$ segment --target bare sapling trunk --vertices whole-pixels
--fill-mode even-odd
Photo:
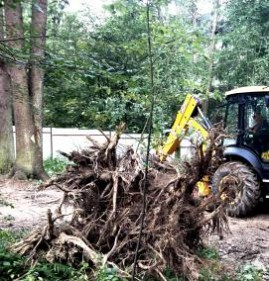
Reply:
[[[210,45],[209,50],[209,54],[208,73],[208,77],[206,89],[206,99],[204,103],[204,111],[206,114],[208,113],[209,99],[210,92],[212,91],[212,86],[214,75],[214,61],[216,45],[216,35],[217,26],[219,18],[219,9],[220,3],[219,5],[219,0],[214,0],[214,7],[212,23],[211,32]]]
[[[29,89],[33,107],[33,116],[34,124],[36,149],[35,162],[35,169],[38,177],[42,179],[46,179],[48,177],[44,171],[43,164],[42,141],[42,127],[43,97],[43,89],[44,71],[42,67],[42,63],[44,59],[45,54],[46,34],[47,12],[47,0],[38,0],[32,2],[32,10],[31,33],[31,52],[30,56]]]
[[[31,176],[35,175],[35,155],[36,147],[34,127],[31,111],[32,111],[28,88],[28,79],[26,67],[26,64],[17,59],[9,65],[9,71],[11,79],[11,83],[13,96],[13,100],[14,118],[16,130],[16,159],[14,167],[14,172],[21,171],[27,176]],[[5,0],[5,14],[7,33],[8,39],[24,38],[22,12],[21,3],[10,0]],[[22,52],[23,46],[23,40],[9,40],[9,47],[13,49],[14,53],[19,54]]]

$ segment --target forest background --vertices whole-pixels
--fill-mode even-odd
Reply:
[[[112,129],[122,121],[126,122],[128,132],[141,133],[149,117],[151,93],[146,1],[136,0],[118,0],[110,1],[104,6],[105,16],[86,5],[80,11],[70,12],[67,0],[7,0],[1,1],[0,34],[0,116],[0,173],[23,171],[26,175],[46,179],[42,162],[42,139],[40,134],[42,126]],[[218,0],[204,1],[213,8],[207,12],[201,12],[201,1],[193,0],[153,0],[148,2],[150,9],[150,25],[152,41],[152,55],[154,71],[154,85],[155,101],[153,127],[155,133],[170,127],[174,117],[187,93],[194,93],[204,101],[204,110],[209,115],[214,111],[219,101],[223,99],[225,91],[240,86],[268,84],[269,40],[269,0],[242,0],[224,1]],[[16,157],[13,143],[12,124],[16,126]]]

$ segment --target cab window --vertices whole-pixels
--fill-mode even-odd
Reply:
[[[227,145],[236,144],[237,139],[238,125],[239,107],[237,103],[231,103],[227,105],[226,117],[225,124],[225,129],[228,135],[228,138],[225,138],[224,141],[224,145]]]

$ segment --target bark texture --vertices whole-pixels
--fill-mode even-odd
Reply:
[[[14,119],[16,128],[16,158],[14,170],[19,170],[23,172],[27,175],[35,175],[34,162],[36,146],[34,131],[34,126],[31,111],[32,110],[30,100],[28,88],[28,78],[25,64],[16,61],[8,66],[11,79],[13,98]],[[7,36],[9,39],[22,38],[24,37],[23,25],[22,10],[20,2],[14,4],[12,0],[5,0],[5,15],[7,30]],[[12,41],[9,41],[9,47],[12,48],[15,53],[19,53],[23,48],[23,40],[16,40]]]
[[[6,174],[9,172],[13,165],[15,157],[14,152],[14,142],[12,128],[12,121],[11,102],[9,94],[9,78],[6,71],[4,63],[0,61],[0,117],[1,115],[0,122],[0,174]]]
[[[9,172],[13,165],[15,157],[14,152],[14,142],[12,128],[12,117],[11,102],[11,98],[9,90],[10,86],[10,80],[6,68],[4,60],[0,60],[0,117],[1,115],[0,122],[0,174],[6,174]],[[4,39],[4,28],[3,9],[0,9],[0,39]]]
[[[5,15],[8,44],[13,53],[17,55],[15,60],[9,67],[9,72],[11,77],[11,81],[13,97],[14,119],[16,128],[16,159],[14,168],[14,172],[19,171],[24,173],[28,176],[32,176],[42,179],[48,179],[44,171],[43,166],[42,143],[42,110],[43,78],[44,74],[39,62],[44,59],[45,38],[47,15],[47,0],[32,1],[31,46],[30,63],[22,62],[18,57],[24,47],[24,39],[23,20],[21,3],[19,1],[15,3],[11,0],[5,0]],[[30,70],[28,67],[30,64]]]
[[[32,99],[33,111],[33,115],[35,135],[36,147],[35,164],[35,168],[40,177],[45,178],[46,176],[44,172],[43,166],[42,143],[42,126],[43,98],[43,88],[44,72],[41,63],[43,62],[45,55],[46,32],[47,14],[47,0],[40,0],[32,2],[32,11],[31,34],[31,49],[30,66],[31,64],[29,75],[29,87],[30,95]]]

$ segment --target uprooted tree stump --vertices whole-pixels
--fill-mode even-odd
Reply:
[[[121,133],[119,129],[111,139],[107,138],[105,144],[101,145],[93,140],[89,149],[64,155],[75,164],[67,166],[66,171],[48,183],[47,186],[54,185],[63,190],[63,198],[58,208],[53,215],[49,209],[47,215],[47,225],[42,229],[36,230],[23,240],[12,247],[12,250],[22,255],[27,255],[33,260],[41,257],[47,259],[50,263],[56,261],[78,266],[83,260],[88,262],[94,268],[98,268],[104,265],[115,266],[121,275],[130,276],[128,270],[133,264],[135,252],[138,241],[142,206],[143,186],[145,178],[143,163],[139,156],[130,148],[123,156],[117,158],[116,147]],[[142,239],[138,255],[138,271],[146,270],[148,274],[156,275],[165,280],[162,274],[165,268],[170,268],[176,273],[181,274],[191,280],[196,280],[198,276],[198,268],[202,261],[195,254],[198,247],[202,245],[203,234],[209,229],[216,229],[220,232],[226,225],[226,217],[221,206],[208,215],[204,212],[215,199],[210,198],[206,200],[198,201],[193,194],[197,183],[204,175],[213,173],[221,161],[222,151],[218,144],[220,139],[220,130],[215,128],[210,133],[208,141],[208,148],[205,153],[200,145],[197,149],[196,157],[189,162],[183,162],[180,175],[169,163],[169,169],[165,169],[166,165],[152,162],[149,174],[147,190],[146,213]],[[71,220],[64,219],[68,214],[61,213],[63,204],[71,204],[73,208]]]

